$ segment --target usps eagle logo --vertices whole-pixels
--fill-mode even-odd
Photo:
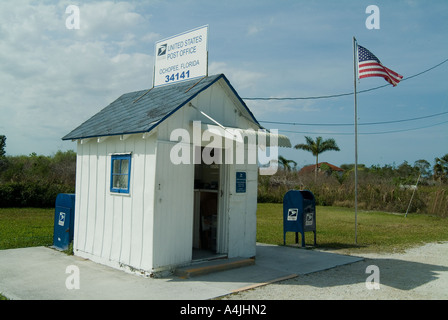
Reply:
[[[162,44],[158,49],[157,56],[164,56],[166,54],[167,48],[167,44]]]

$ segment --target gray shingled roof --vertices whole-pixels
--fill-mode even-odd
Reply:
[[[255,123],[258,123],[250,111],[223,74],[220,74],[199,79],[191,80],[165,86],[157,87],[147,90],[138,91],[124,94],[61,139],[63,140],[80,139],[105,136],[148,132],[194,98],[201,92],[205,90],[220,79],[224,79],[232,91],[249,113],[253,119]]]

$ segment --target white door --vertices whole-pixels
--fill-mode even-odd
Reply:
[[[178,264],[191,260],[191,245],[192,241],[194,194],[193,188],[194,182],[194,166],[191,164],[173,164],[170,160],[170,153],[171,149],[174,144],[169,142],[158,141],[157,145],[156,176],[155,182],[154,238],[154,263],[155,267]]]

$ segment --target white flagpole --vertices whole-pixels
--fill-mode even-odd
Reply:
[[[357,204],[358,190],[358,159],[357,140],[358,136],[357,113],[357,55],[357,51],[358,51],[356,38],[353,36],[353,46],[354,76],[354,116],[355,138],[355,244],[357,244],[357,210],[358,202]]]

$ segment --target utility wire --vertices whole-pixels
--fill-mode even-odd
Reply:
[[[351,95],[355,92],[349,92],[351,93],[346,93],[331,95],[308,97],[295,97],[273,98],[242,98],[246,100],[300,100],[321,99],[332,98]],[[288,122],[267,121],[260,121],[258,122],[273,124],[301,126],[352,126],[353,123],[303,123]],[[379,122],[361,123],[357,125],[376,125],[398,123],[419,120],[448,114],[447,112],[440,113],[424,116],[405,119],[386,121]],[[380,134],[403,132],[420,129],[436,126],[442,124],[447,123],[448,121],[444,121],[433,125],[423,127],[399,130],[377,132],[359,133],[363,135]],[[405,78],[400,81],[403,81],[414,78],[432,70],[440,66],[448,61],[448,59],[446,59],[438,64],[421,72]],[[354,133],[336,133],[338,132],[330,133],[306,132],[302,132],[286,130],[280,130],[280,131],[292,133],[311,134],[322,134],[345,135],[351,135]],[[389,83],[381,86],[359,91],[358,93],[373,91],[390,85]]]
[[[369,135],[384,134],[395,133],[404,132],[422,129],[433,127],[443,124],[448,123],[448,121],[445,121],[434,124],[415,128],[404,129],[400,130],[396,130],[377,132],[360,132],[357,134],[362,135]],[[352,135],[355,133],[351,132],[352,133],[344,132],[303,132],[279,129],[279,131],[284,132],[302,134],[318,134],[339,135]]]
[[[367,135],[382,134],[394,133],[411,131],[416,130],[428,128],[434,127],[443,124],[448,123],[448,121],[444,121],[442,122],[436,123],[431,125],[425,126],[420,127],[416,128],[405,129],[388,131],[378,132],[360,133],[361,134]]]
[[[256,97],[241,98],[244,100],[313,100],[322,99],[335,98],[345,96],[353,95],[355,92],[348,92],[350,93],[345,93],[330,95],[315,96],[305,97]],[[423,71],[408,77],[402,79],[401,82],[408,80],[421,75],[434,69],[440,66],[448,61],[448,59],[445,60],[438,64],[434,66]],[[386,87],[392,84],[384,84],[386,85],[378,86],[373,88],[357,91],[358,94],[367,92],[372,91]]]
[[[273,124],[287,125],[302,126],[352,126],[355,124],[351,123],[304,123],[286,122],[268,121],[264,121],[260,120],[259,122]],[[407,119],[395,120],[379,122],[360,123],[357,125],[376,125],[396,123],[412,121],[424,119],[438,116],[446,114],[448,114],[448,110],[447,112],[444,112],[430,115],[412,118]]]

